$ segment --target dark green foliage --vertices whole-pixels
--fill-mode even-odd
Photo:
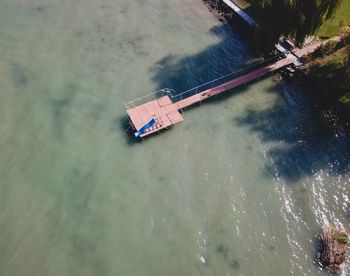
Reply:
[[[335,11],[339,6],[342,0],[253,0],[253,6],[259,6],[263,14],[261,18],[262,27],[260,40],[268,47],[272,47],[274,43],[278,40],[280,36],[293,36],[299,45],[304,41],[305,37],[315,33],[325,20],[331,18]]]
[[[306,68],[310,75],[322,89],[321,93],[325,93],[325,96],[331,99],[338,101],[343,104],[350,106],[350,46],[346,46],[332,52],[333,45],[323,48],[316,52],[311,56],[310,61],[306,66]]]

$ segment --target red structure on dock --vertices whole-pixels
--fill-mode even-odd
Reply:
[[[325,42],[317,42],[301,49],[297,48],[291,52],[286,53],[283,58],[271,64],[255,70],[244,75],[214,86],[215,82],[219,81],[228,75],[177,95],[171,89],[164,89],[149,95],[156,98],[149,101],[138,105],[133,101],[126,104],[128,117],[131,125],[136,132],[146,125],[150,120],[155,119],[156,123],[151,127],[145,130],[139,137],[144,137],[161,130],[167,128],[184,120],[180,112],[187,107],[203,101],[213,96],[218,95],[226,91],[245,84],[265,76],[287,66],[294,64],[298,66],[301,65],[299,58],[313,52]],[[209,83],[212,88],[207,88]],[[202,91],[197,91],[202,88]]]

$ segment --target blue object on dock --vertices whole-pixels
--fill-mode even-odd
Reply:
[[[134,133],[134,136],[137,138],[139,138],[146,130],[150,128],[156,123],[156,119],[152,118],[153,119],[141,128],[141,129]]]

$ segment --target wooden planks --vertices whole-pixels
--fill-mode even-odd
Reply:
[[[185,108],[231,89],[250,82],[265,76],[268,74],[295,63],[301,57],[314,51],[321,45],[327,42],[327,41],[316,43],[302,49],[297,48],[292,51],[292,53],[287,54],[283,59],[279,60],[272,64],[253,71],[245,75],[236,78],[232,80],[184,99],[175,103],[173,103],[169,96],[164,96],[141,105],[127,110],[128,115],[134,127],[134,129],[139,130],[153,118],[156,119],[157,123],[140,136],[144,137],[175,124],[184,120],[179,111]],[[332,40],[340,40],[340,37],[337,37]]]
[[[156,123],[149,129],[146,130],[144,134],[140,137],[144,137],[160,130],[168,127],[179,122],[183,121],[183,117],[176,108],[176,107],[168,96],[164,96],[154,100],[138,106],[127,110],[128,115],[135,129],[139,130],[153,118],[156,119]]]

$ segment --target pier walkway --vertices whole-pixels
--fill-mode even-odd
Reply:
[[[126,103],[127,112],[131,125],[135,131],[139,130],[151,120],[155,119],[156,123],[144,132],[140,137],[144,137],[178,123],[184,120],[181,113],[185,108],[203,101],[209,98],[220,94],[226,91],[258,79],[290,65],[294,64],[298,67],[301,63],[299,58],[315,51],[319,47],[326,42],[317,42],[302,49],[296,48],[289,52],[284,53],[279,56],[280,60],[274,60],[273,63],[254,70],[248,73],[219,84],[223,80],[230,74],[179,94],[176,94],[174,90],[168,89],[164,89],[151,94],[139,99]],[[341,38],[335,38],[339,40]]]

